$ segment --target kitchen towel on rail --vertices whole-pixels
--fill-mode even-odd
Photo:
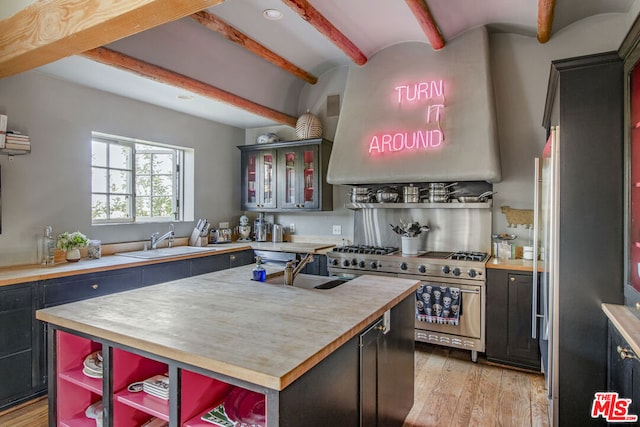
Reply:
[[[420,321],[431,323],[445,324],[457,326],[459,323],[459,317],[461,313],[462,301],[462,296],[459,288],[443,286],[421,285],[416,291],[416,318]]]

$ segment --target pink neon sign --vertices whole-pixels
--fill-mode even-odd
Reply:
[[[418,103],[423,102],[427,103],[424,117],[426,125],[424,129],[391,131],[384,131],[376,133],[369,139],[369,154],[380,154],[390,152],[412,151],[436,149],[442,146],[445,138],[440,125],[444,108],[444,88],[443,79],[416,83],[411,85],[407,84],[396,86],[395,90],[398,104],[409,103]]]

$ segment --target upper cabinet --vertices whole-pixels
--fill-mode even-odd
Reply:
[[[332,186],[326,183],[326,172],[333,142],[323,139],[305,140],[238,146],[241,151],[242,171],[241,186],[242,190],[241,209],[248,211],[309,211],[333,209],[333,195]]]

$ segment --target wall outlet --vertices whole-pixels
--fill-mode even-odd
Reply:
[[[293,234],[294,232],[295,234],[295,225],[294,223],[290,223],[289,226],[289,233]]]
[[[341,225],[333,225],[332,230],[333,235],[340,235],[342,234]]]
[[[225,228],[229,228],[229,222],[220,222],[219,224],[219,228],[221,229]]]

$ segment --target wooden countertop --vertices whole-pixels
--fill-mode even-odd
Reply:
[[[258,249],[290,252],[311,253],[322,253],[327,251],[335,245],[328,243],[318,243],[284,242],[280,243],[262,242],[238,242],[225,244],[209,245],[215,251],[207,252],[200,252],[148,260],[116,255],[104,256],[97,260],[89,259],[83,259],[79,262],[74,263],[62,262],[50,266],[28,265],[0,268],[0,287],[15,284],[75,275],[160,263],[183,259],[194,258],[239,251],[249,249]]]
[[[90,335],[108,340],[273,389],[282,390],[418,288],[419,281],[378,276],[361,276],[332,289],[316,290],[250,281],[253,265],[249,265],[41,310],[35,314],[38,319]]]
[[[640,319],[633,314],[628,306],[615,304],[602,304],[602,309],[606,315],[620,333],[629,344],[636,355],[640,356]]]
[[[527,261],[520,259],[513,259],[505,260],[491,257],[485,265],[486,268],[491,269],[501,269],[518,271],[522,271],[533,272],[533,261]]]

